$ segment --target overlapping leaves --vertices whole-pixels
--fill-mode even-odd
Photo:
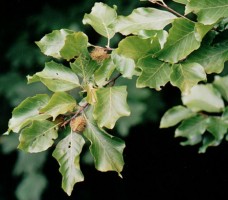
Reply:
[[[210,84],[205,84],[207,78],[205,73],[220,73],[224,68],[224,64],[228,59],[228,53],[227,42],[216,44],[216,35],[221,34],[216,30],[218,22],[228,17],[228,0],[221,1],[173,0],[184,5],[187,13],[192,12],[196,14],[198,21],[194,22],[184,17],[177,17],[170,12],[153,8],[136,8],[127,16],[117,15],[117,6],[111,7],[103,3],[96,3],[89,14],[84,14],[83,23],[92,26],[97,33],[108,39],[107,46],[101,48],[106,55],[99,54],[93,57],[89,49],[96,46],[88,43],[88,38],[84,33],[65,29],[56,30],[44,36],[40,41],[36,42],[42,53],[59,61],[46,62],[44,70],[28,77],[28,83],[41,82],[52,92],[51,96],[42,94],[27,98],[13,110],[12,117],[9,121],[9,128],[6,134],[13,132],[19,133],[19,143],[18,148],[27,152],[35,153],[47,150],[59,139],[53,155],[60,165],[60,172],[62,176],[62,187],[67,194],[71,195],[74,185],[78,182],[83,181],[84,177],[80,168],[80,155],[86,140],[90,146],[90,152],[93,156],[96,169],[103,172],[108,171],[116,171],[120,176],[124,165],[123,152],[125,145],[123,140],[107,133],[105,129],[113,129],[119,119],[130,115],[130,110],[127,101],[128,89],[125,85],[115,86],[115,80],[121,76],[129,80],[136,76],[136,88],[149,87],[159,91],[169,82],[181,90],[183,105],[174,107],[168,110],[161,119],[160,127],[165,128],[178,125],[174,136],[187,138],[181,145],[193,145],[201,143],[200,152],[205,152],[208,147],[219,145],[224,138],[228,138],[227,134],[228,122],[228,110],[226,106],[228,99],[227,87],[228,83],[227,77],[218,77]],[[79,114],[86,119],[81,134],[72,131],[69,125]],[[123,37],[119,42],[116,49],[110,48],[110,41],[116,33],[120,33]],[[210,41],[205,44],[204,39],[212,29],[216,33]],[[80,97],[80,103],[77,104],[75,96]],[[138,106],[130,106],[136,110]],[[224,26],[221,32],[227,30]],[[164,1],[157,1],[164,5]],[[145,110],[145,106],[138,110]]]

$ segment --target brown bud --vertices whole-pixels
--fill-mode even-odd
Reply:
[[[86,120],[82,115],[80,116],[79,116],[75,118],[73,118],[70,122],[70,126],[72,130],[73,131],[79,133],[83,132],[85,130],[86,126]]]

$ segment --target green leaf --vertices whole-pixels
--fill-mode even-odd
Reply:
[[[163,85],[164,86],[170,79],[170,71],[171,73],[170,65],[167,63],[163,62],[151,57],[152,56],[148,56],[139,60],[139,61],[137,64],[137,66],[143,71],[137,80],[136,86],[139,88],[147,87],[154,88],[159,91]]]
[[[76,74],[70,69],[61,64],[55,63],[54,61],[50,61],[52,62],[45,63],[45,67],[43,71],[39,72],[32,76],[28,76],[28,83],[31,83],[36,81],[40,81],[50,89],[51,91],[56,92],[72,90],[73,89],[79,87],[79,80]],[[39,78],[39,79],[37,78],[38,76]]]
[[[113,29],[112,25],[115,21],[117,17],[117,14],[115,9],[110,7],[103,3],[99,2],[100,3],[95,3],[95,4],[90,14],[85,14],[83,20],[83,24],[88,24],[92,26],[96,32],[105,37],[109,39],[110,39],[114,36],[115,32],[114,27]]]
[[[45,120],[34,120],[30,126],[23,129],[20,135],[19,139],[20,143],[18,147],[18,148],[30,153],[35,153],[47,150],[47,149],[53,145],[54,141],[58,136],[57,131],[57,127],[55,123]]]
[[[187,94],[189,93],[191,88],[199,82],[201,81],[205,81],[206,79],[206,74],[203,67],[200,64],[196,63],[183,63],[181,64],[174,64],[172,68],[172,71],[170,77],[170,81],[172,85],[176,86],[181,90],[183,94]]]
[[[15,108],[14,109],[12,113],[12,117],[9,121],[9,125],[8,123],[9,128],[7,132],[4,134],[9,134],[10,131],[13,130],[12,131],[17,133],[24,127],[30,123],[32,122],[30,121],[37,119],[46,119],[50,117],[49,115],[40,115],[39,110],[47,104],[49,100],[49,96],[45,94],[39,94],[33,97],[29,97],[27,98],[23,101]]]
[[[223,112],[221,118],[222,116],[222,120],[228,124],[228,106],[226,106]]]
[[[87,35],[86,35],[82,32],[74,32],[74,33],[67,35],[65,39],[65,43],[60,52],[61,57],[67,60],[69,60],[78,56],[83,55],[88,55],[88,51],[87,49],[88,43],[88,39]]]
[[[173,21],[172,27],[169,31],[169,35],[167,41],[164,46],[164,47],[161,51],[157,53],[158,58],[167,62],[175,63],[185,58],[192,52],[200,47],[201,37],[197,31],[195,27],[196,24],[188,20],[180,18],[177,19]]]
[[[222,118],[218,117],[209,117],[208,125],[207,130],[213,135],[215,139],[219,141],[223,139],[225,134],[227,133],[228,124],[225,123]]]
[[[95,71],[94,76],[95,81],[98,86],[103,86],[105,83],[106,85],[107,79],[108,81],[111,76],[116,67],[112,60],[110,59],[106,59],[108,60],[105,60],[99,68]]]
[[[197,85],[192,88],[190,94],[182,96],[182,100],[184,105],[185,105],[191,109],[195,112],[201,111],[212,112],[222,112],[224,108],[224,103],[221,97],[221,95],[216,88],[214,88],[212,84],[203,85],[201,84],[199,85]]]
[[[205,153],[207,148],[211,146],[218,146],[221,142],[227,132],[228,125],[223,120],[222,118],[218,117],[209,117],[208,120],[208,124],[207,131],[212,134],[210,136],[206,135],[203,138],[203,144],[201,148],[200,146],[199,152],[201,153]]]
[[[136,63],[138,59],[139,59],[146,56],[151,55],[160,50],[160,44],[155,40],[147,39],[143,39],[137,36],[130,36],[120,41],[118,47],[116,51],[117,53],[118,54],[125,57],[133,59]]]
[[[129,107],[126,101],[127,97],[127,95],[126,86],[113,86],[115,87],[101,88],[96,91],[97,99],[97,103],[95,104],[94,111],[94,117],[97,121],[98,125],[101,127],[106,127],[110,129],[114,127],[116,122],[120,117],[125,116],[129,116],[130,114]]]
[[[199,149],[199,153],[205,153],[208,147],[213,146],[217,146],[222,142],[217,140],[210,134],[204,134],[202,141],[202,145]]]
[[[42,53],[43,53],[48,56],[51,56],[55,58],[61,58],[60,51],[64,45],[65,43],[65,39],[68,34],[72,34],[73,32],[73,31],[65,29],[60,29],[62,30],[54,30],[54,31],[50,33],[45,35],[40,41],[36,42],[36,43],[40,49]]]
[[[114,50],[111,55],[112,60],[115,65],[117,70],[121,73],[124,78],[126,78],[131,79],[132,77],[133,76],[137,74],[138,73],[135,69],[135,63],[133,59],[118,55]]]
[[[206,131],[207,125],[207,118],[205,118],[202,116],[193,116],[193,117],[186,119],[182,122],[180,126],[176,129],[175,133],[175,137],[185,137],[186,139],[186,141],[181,142],[181,145],[194,145],[199,143],[202,139],[202,134]]]
[[[88,44],[88,37],[82,32],[76,32],[66,29],[61,29],[59,30],[54,30],[54,31],[50,33],[45,35],[40,41],[36,42],[42,53],[43,53],[48,56],[51,56],[58,59],[63,58],[69,60],[73,58],[82,54],[88,54],[87,48]]]
[[[194,113],[189,109],[183,106],[179,105],[180,106],[175,106],[165,112],[165,113],[162,117],[160,123],[160,128],[165,128],[169,127],[174,126],[183,120],[193,116],[196,113]]]
[[[90,151],[94,158],[95,164],[96,169],[102,172],[111,171],[115,171],[119,174],[120,178],[121,176],[120,172],[123,170],[124,163],[123,156],[123,151],[125,147],[125,143],[119,138],[113,136],[107,133],[96,125],[89,112],[87,112],[87,127],[85,131],[84,132],[84,136],[91,142]]]
[[[41,109],[40,108],[40,113],[45,113],[43,114],[49,115],[53,117],[53,121],[55,121],[56,117],[61,114],[64,114],[68,112],[72,112],[75,107],[77,106],[76,103],[75,99],[72,96],[65,92],[56,92],[58,93],[54,93],[47,105]]]
[[[226,101],[228,101],[228,90],[227,92],[228,84],[228,76],[223,77],[217,76],[215,76],[213,84],[216,88],[221,94]]]
[[[63,177],[62,180],[62,187],[65,192],[70,196],[72,191],[75,184],[75,183],[80,182],[84,180],[84,177],[80,169],[80,164],[79,166],[80,158],[80,154],[85,143],[85,142],[82,136],[78,134],[73,132],[68,128],[67,131],[68,131],[68,135],[58,143],[52,155],[58,162],[60,166],[59,170]]]
[[[217,1],[207,0],[192,0],[187,4],[186,9],[186,13],[190,12],[194,12],[197,16],[198,21],[201,23],[208,25],[208,24],[212,24],[216,22],[220,19],[226,17],[228,17],[228,0]]]
[[[75,73],[80,77],[83,78],[84,81],[88,81],[92,76],[95,71],[98,67],[98,66],[97,62],[87,57],[83,56],[79,56],[73,63],[70,63],[70,66]]]
[[[223,71],[225,61],[227,61],[228,59],[228,42],[224,42],[224,43],[216,45],[217,46],[206,46],[204,45],[194,52],[188,57],[187,62],[196,62],[202,65],[207,73],[209,74],[214,73],[219,73]]]
[[[166,26],[172,22],[176,17],[176,16],[169,12],[160,10],[153,8],[138,8],[133,10],[133,11],[130,15],[126,16],[118,16],[115,26],[116,33],[117,32],[119,32],[124,35],[127,35],[138,32],[140,30],[161,30]]]
[[[162,48],[163,48],[165,43],[166,43],[168,35],[167,31],[163,30],[140,30],[137,34],[140,38],[144,39],[148,39],[149,38],[153,39],[157,38],[161,47]]]

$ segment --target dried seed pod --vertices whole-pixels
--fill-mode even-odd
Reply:
[[[108,58],[110,57],[108,56],[110,56],[105,48],[100,47],[96,47],[91,51],[90,55],[92,59],[97,61],[100,62]]]
[[[75,132],[80,133],[84,131],[86,127],[86,118],[85,120],[84,116],[80,115],[82,116],[79,116],[75,118],[74,118],[70,121],[70,125],[71,129]]]

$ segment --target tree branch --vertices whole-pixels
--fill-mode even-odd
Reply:
[[[185,19],[189,20],[191,19],[189,19],[183,15],[177,12],[171,8],[169,7],[164,3],[162,2],[161,4],[159,1],[155,0],[150,0],[148,1],[154,4],[156,4],[168,10],[172,13],[175,14],[175,15]]]

